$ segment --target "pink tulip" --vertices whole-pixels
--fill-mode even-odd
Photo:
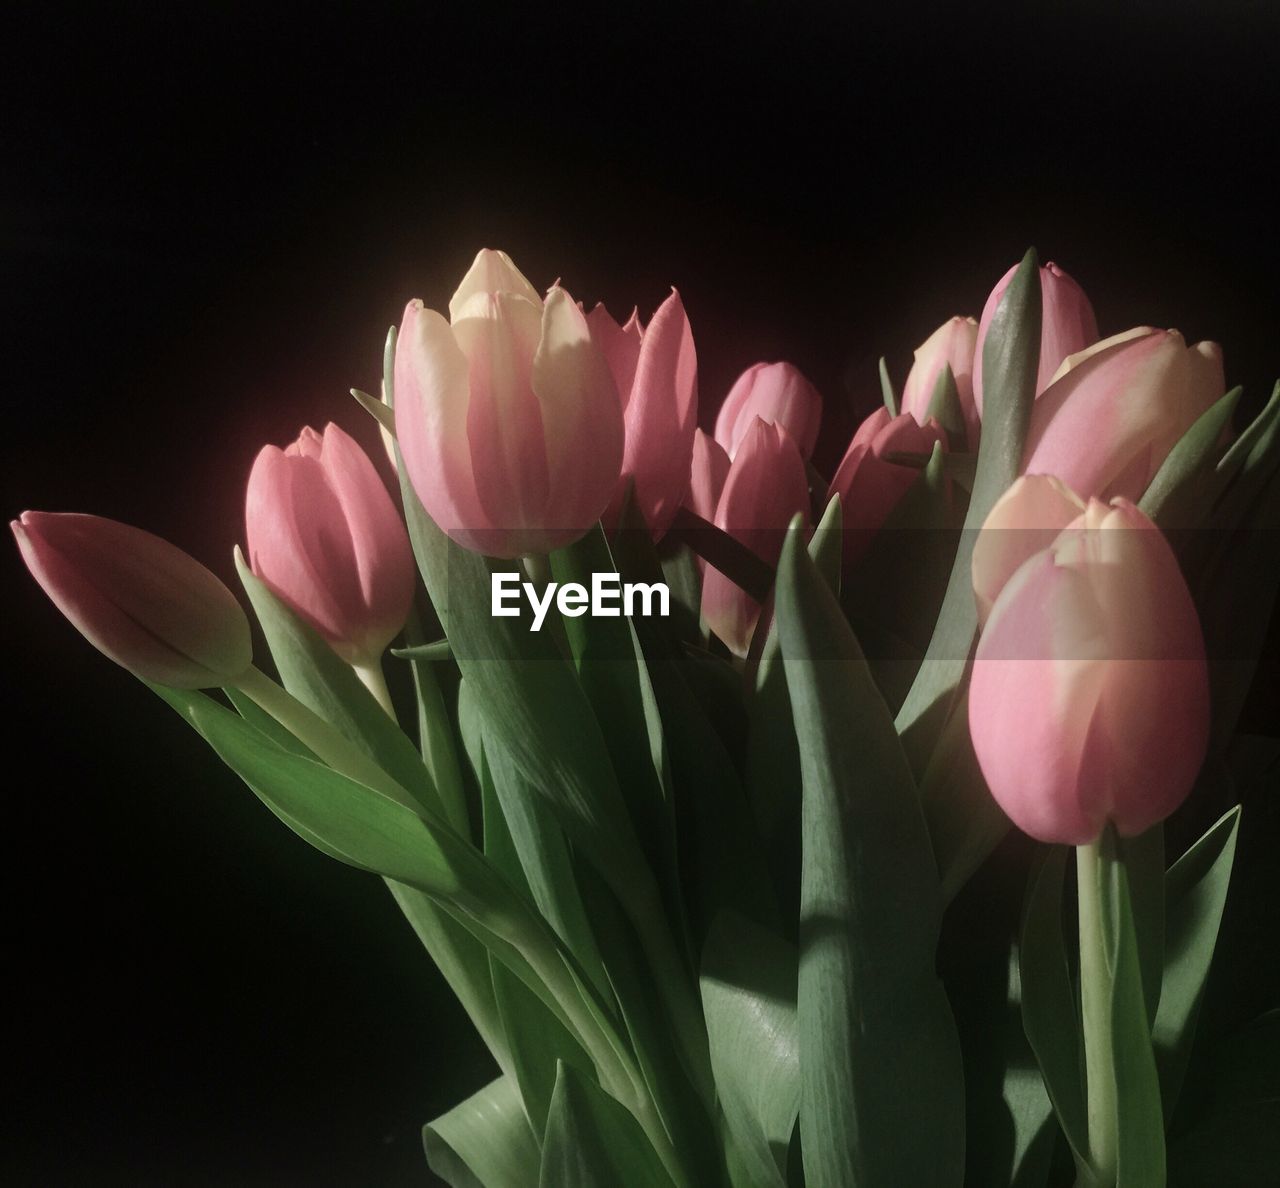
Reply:
[[[922,425],[927,420],[935,388],[945,366],[949,366],[954,378],[960,406],[963,413],[969,451],[976,451],[979,431],[979,420],[974,398],[975,349],[979,325],[972,317],[957,317],[950,319],[935,331],[914,353],[914,362],[903,388],[900,412],[910,414]]]
[[[715,524],[775,567],[781,551],[785,531],[795,513],[801,513],[808,523],[809,493],[804,461],[791,436],[780,426],[756,419],[747,431],[734,458],[716,509]],[[702,613],[706,623],[735,655],[746,657],[762,605],[712,566],[706,568],[702,593]]]
[[[731,461],[724,448],[712,437],[698,428],[695,433],[689,492],[687,506],[700,517],[713,523],[721,494],[731,468]]]
[[[1126,499],[1114,499],[1110,507],[1094,499],[1049,546],[1030,556],[1010,575],[996,597],[977,649],[970,690],[969,721],[976,756],[994,797],[1017,826],[1042,841],[1079,845],[1095,840],[1109,820],[1123,837],[1138,834],[1168,816],[1191,790],[1206,751],[1209,724],[1208,678],[1204,647],[1195,608],[1171,548],[1149,519]],[[1004,529],[1018,518],[1006,507]]]
[[[715,439],[732,457],[756,418],[781,425],[789,433],[806,460],[811,457],[818,435],[822,413],[822,398],[816,389],[793,364],[782,362],[756,364],[744,371],[734,383],[718,413],[715,428]]]
[[[314,628],[351,664],[367,664],[376,660],[405,623],[412,604],[416,570],[404,524],[372,462],[351,437],[334,424],[327,425],[322,436],[309,427],[283,451],[269,444],[259,452],[252,469],[246,494],[246,531],[250,568],[277,596]]]
[[[1098,338],[1096,319],[1088,298],[1076,281],[1051,261],[1040,269],[1042,308],[1040,353],[1036,391],[1037,395],[1045,391],[1063,360],[1096,342]],[[988,298],[979,322],[973,373],[974,398],[977,412],[981,416],[983,404],[982,354],[988,330],[1000,299],[1016,271],[1016,265],[1002,277]]]
[[[1015,481],[989,512],[974,546],[971,567],[980,623],[985,623],[997,596],[1014,572],[1029,558],[1051,545],[1061,531],[1077,519],[1087,505],[1057,478],[1050,476],[1023,476]]]
[[[192,689],[223,686],[243,674],[253,662],[248,619],[230,590],[210,571],[176,546],[140,529],[98,516],[27,511],[10,524],[27,567],[53,602],[96,649],[145,680],[172,687]]]
[[[1188,348],[1179,332],[1139,328],[1103,341],[1065,360],[1052,384],[1033,407],[1026,441],[1023,470],[1031,474],[1053,474],[1083,496],[1140,498],[1166,456],[1186,430],[1225,391],[1221,352],[1216,344],[1204,342]]]
[[[827,498],[838,493],[841,499],[844,530],[844,561],[846,566],[855,564],[867,550],[873,537],[920,474],[919,467],[890,460],[888,455],[899,453],[929,456],[936,442],[945,444],[945,434],[938,422],[931,418],[922,427],[909,412],[893,417],[881,406],[867,418],[857,430],[831,482]]]
[[[591,336],[608,361],[624,408],[625,446],[620,479],[604,520],[611,525],[616,523],[627,483],[632,485],[634,503],[657,540],[665,533],[688,492],[697,410],[697,374],[696,355],[690,325],[678,293],[674,290],[659,307],[647,327],[642,328],[635,312],[621,328],[600,304],[586,316]]]
[[[583,313],[567,292],[556,285],[543,301],[503,252],[481,251],[449,304],[450,321],[414,300],[406,307],[397,344],[395,364],[395,422],[404,464],[411,484],[433,522],[466,548],[504,558],[554,550],[580,537],[599,517],[616,489],[623,453],[623,411],[607,360],[592,338]]]

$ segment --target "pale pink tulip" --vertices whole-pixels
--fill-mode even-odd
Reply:
[[[971,567],[980,623],[985,623],[996,597],[1012,575],[1026,560],[1051,545],[1061,531],[1074,521],[1086,509],[1086,504],[1057,478],[1050,476],[1023,476],[1017,480],[991,508],[975,543]]]
[[[1095,499],[1051,544],[1019,565],[997,594],[976,653],[969,699],[970,730],[977,758],[994,797],[1019,829],[1043,841],[1079,845],[1094,841],[1109,820],[1123,837],[1138,834],[1168,816],[1191,790],[1206,751],[1209,721],[1208,678],[1203,641],[1194,605],[1171,548],[1149,519],[1129,501],[1115,498],[1110,507]]]
[[[1042,309],[1040,351],[1036,390],[1037,396],[1045,391],[1063,360],[1096,342],[1098,338],[1096,318],[1087,296],[1077,282],[1055,264],[1051,262],[1040,268]],[[980,418],[983,407],[982,355],[989,327],[1000,299],[1017,270],[1015,265],[1002,277],[989,296],[980,318],[973,366],[973,387],[976,410]]]
[[[11,524],[25,564],[52,601],[96,649],[143,679],[167,686],[191,689],[223,686],[241,676],[253,662],[248,619],[230,590],[209,570],[176,546],[138,528],[97,516],[26,511]]]
[[[844,561],[846,566],[855,564],[865,552],[875,534],[920,474],[920,467],[892,460],[887,455],[910,454],[926,457],[932,452],[935,442],[945,444],[945,434],[938,422],[931,418],[922,427],[909,412],[894,417],[882,406],[870,415],[856,431],[830,485],[827,498],[838,494],[841,500],[844,531]]]
[[[1065,360],[1052,383],[1033,407],[1026,441],[1023,470],[1030,474],[1054,474],[1083,497],[1139,499],[1172,448],[1193,422],[1223,394],[1225,388],[1220,347],[1207,341],[1188,348],[1179,332],[1143,328],[1109,338]]]
[[[656,540],[665,533],[688,492],[697,410],[697,374],[696,355],[690,325],[678,292],[674,291],[659,307],[647,327],[642,327],[635,312],[621,328],[600,304],[586,317],[591,336],[608,361],[618,389],[625,419],[625,443],[620,480],[605,516],[606,524],[615,525],[628,483],[632,488],[632,498]]]
[[[567,292],[556,285],[543,301],[503,252],[481,251],[449,304],[450,321],[414,300],[406,307],[397,343],[395,366],[395,422],[404,464],[412,486],[433,522],[466,548],[504,558],[551,551],[578,539],[599,517],[616,489],[623,453],[623,413],[608,361],[591,336],[585,316]]]
[[[744,371],[734,383],[718,413],[714,437],[731,458],[735,456],[738,446],[756,418],[781,425],[789,433],[806,460],[811,457],[818,435],[822,413],[822,398],[817,390],[796,367],[787,362],[756,363]]]
[[[974,395],[975,349],[979,324],[972,318],[956,316],[950,319],[935,331],[914,353],[914,361],[903,388],[900,412],[911,414],[921,425],[927,420],[936,385],[946,366],[950,367],[955,383],[960,406],[963,413],[969,451],[976,451],[979,432],[979,421]]]
[[[756,419],[743,438],[724,485],[715,514],[715,525],[745,545],[769,565],[776,566],[787,527],[798,512],[808,521],[809,496],[804,460],[790,435],[781,426]],[[735,655],[746,657],[761,610],[761,604],[712,566],[706,566],[702,595],[702,615],[709,627]]]
[[[405,623],[414,597],[415,567],[405,526],[371,460],[351,437],[335,424],[327,425],[322,436],[309,427],[283,451],[269,444],[259,452],[252,469],[246,493],[246,536],[251,569],[277,596],[314,628],[349,662],[364,665],[376,660]]]

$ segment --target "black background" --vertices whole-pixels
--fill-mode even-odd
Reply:
[[[248,6],[8,6],[0,30],[0,227],[4,509],[89,510],[148,527],[198,555],[230,582],[244,480],[257,448],[333,418],[374,442],[346,388],[376,386],[382,337],[411,295],[442,306],[478,246],[504,246],[538,287],[561,277],[576,297],[649,313],[673,283],[682,291],[698,341],[704,422],[739,369],[762,358],[797,362],[827,395],[828,425],[817,460],[828,466],[876,395],[875,358],[886,352],[900,381],[914,347],[948,314],[979,311],[989,287],[1030,243],[1074,273],[1092,296],[1104,335],[1144,322],[1223,342],[1228,376],[1256,408],[1280,368],[1276,20],[1265,4],[1055,6],[1032,15],[1012,6],[707,5],[669,11],[642,4],[503,8],[422,3],[400,9]],[[85,646],[6,552],[3,556],[7,783],[3,795],[5,948],[0,1177],[9,1184],[422,1185],[419,1125],[488,1078],[487,1058],[376,879],[334,865],[285,832],[145,689]],[[1245,840],[1250,861],[1274,868],[1275,812],[1261,811]],[[1244,904],[1236,930],[1274,941],[1276,904]],[[1253,951],[1243,1000],[1274,1006],[1276,985]],[[1246,715],[1254,728],[1275,723],[1274,668]]]

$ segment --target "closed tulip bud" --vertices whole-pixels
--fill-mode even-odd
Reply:
[[[620,478],[605,516],[607,524],[615,524],[629,483],[634,502],[656,540],[663,536],[688,493],[697,411],[697,361],[690,325],[678,293],[674,289],[643,328],[634,312],[625,326],[620,328],[602,305],[597,305],[587,317],[592,339],[607,358],[619,392],[625,420],[625,444]]]
[[[622,412],[609,364],[591,337],[583,312],[564,290],[554,286],[543,301],[504,253],[483,250],[449,303],[450,320],[414,301],[406,307],[397,342],[394,371],[396,431],[407,475],[425,510],[438,526],[466,548],[504,558],[551,551],[580,537],[600,516],[617,485],[623,447]]]
[[[971,566],[980,623],[984,623],[999,592],[1022,563],[1051,544],[1062,530],[1072,523],[1086,509],[1086,504],[1057,478],[1050,476],[1023,476],[1017,480],[991,508],[975,543]]]
[[[1096,342],[1098,338],[1097,324],[1092,306],[1083,290],[1076,281],[1051,261],[1040,268],[1041,294],[1041,339],[1036,391],[1037,396],[1046,390],[1063,360]],[[981,416],[983,405],[982,353],[988,330],[1000,299],[1016,271],[1016,265],[1003,276],[988,298],[979,322],[973,373],[973,387],[977,414]]]
[[[754,364],[735,381],[719,411],[715,427],[715,438],[731,459],[756,417],[768,423],[776,423],[786,429],[806,460],[810,458],[816,443],[822,415],[822,399],[817,390],[795,366],[785,362]]]
[[[769,565],[776,566],[788,525],[798,512],[808,521],[809,495],[804,459],[785,428],[756,419],[743,437],[726,479],[715,514],[715,525],[745,545]],[[706,568],[702,593],[702,614],[707,624],[735,655],[746,657],[761,610],[761,604],[712,566]]]
[[[871,540],[920,474],[919,467],[889,458],[894,454],[930,455],[936,442],[945,444],[945,433],[935,419],[930,419],[922,426],[909,412],[893,417],[881,406],[865,420],[855,433],[830,485],[827,498],[840,495],[844,530],[844,561],[846,566],[856,563],[869,547]]]
[[[914,353],[914,362],[903,388],[900,412],[910,414],[922,425],[928,418],[936,386],[945,366],[950,366],[964,419],[969,449],[976,452],[979,430],[979,421],[974,394],[975,350],[979,325],[972,317],[957,317],[950,319],[935,331]]]
[[[142,679],[172,687],[190,689],[224,686],[243,675],[253,661],[248,619],[230,590],[204,566],[174,545],[135,527],[93,515],[27,512],[11,524],[25,564],[52,601],[95,648]]]
[[[1206,750],[1209,724],[1208,676],[1203,641],[1194,605],[1170,546],[1148,518],[1126,499],[1115,499],[1109,506],[1094,499],[1048,547],[1030,556],[1006,580],[996,596],[977,649],[969,696],[970,731],[980,767],[995,798],[1017,827],[1042,841],[1078,845],[1095,841],[1109,821],[1122,837],[1141,833],[1176,810],[1193,785]]]
[[[1065,360],[1052,384],[1033,407],[1026,441],[1023,470],[1030,474],[1054,474],[1082,496],[1140,498],[1167,455],[1184,433],[1225,391],[1221,352],[1215,343],[1202,342],[1188,348],[1179,332],[1139,328],[1103,341]]]
[[[372,462],[353,439],[337,426],[329,423],[322,436],[309,427],[283,451],[269,444],[259,452],[252,469],[246,494],[246,533],[250,567],[283,602],[313,627],[350,663],[364,665],[376,660],[405,623],[414,597],[415,567],[404,524]]]

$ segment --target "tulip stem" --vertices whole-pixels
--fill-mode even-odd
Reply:
[[[1113,976],[1107,954],[1107,930],[1103,916],[1103,883],[1109,858],[1103,854],[1100,839],[1077,847],[1077,866],[1081,996],[1086,1082],[1088,1144],[1094,1175],[1100,1188],[1114,1186],[1117,1172],[1117,1092],[1113,1052],[1112,984]]]
[[[380,658],[375,658],[367,663],[359,663],[352,665],[357,675],[392,721],[398,721],[382,667]]]

